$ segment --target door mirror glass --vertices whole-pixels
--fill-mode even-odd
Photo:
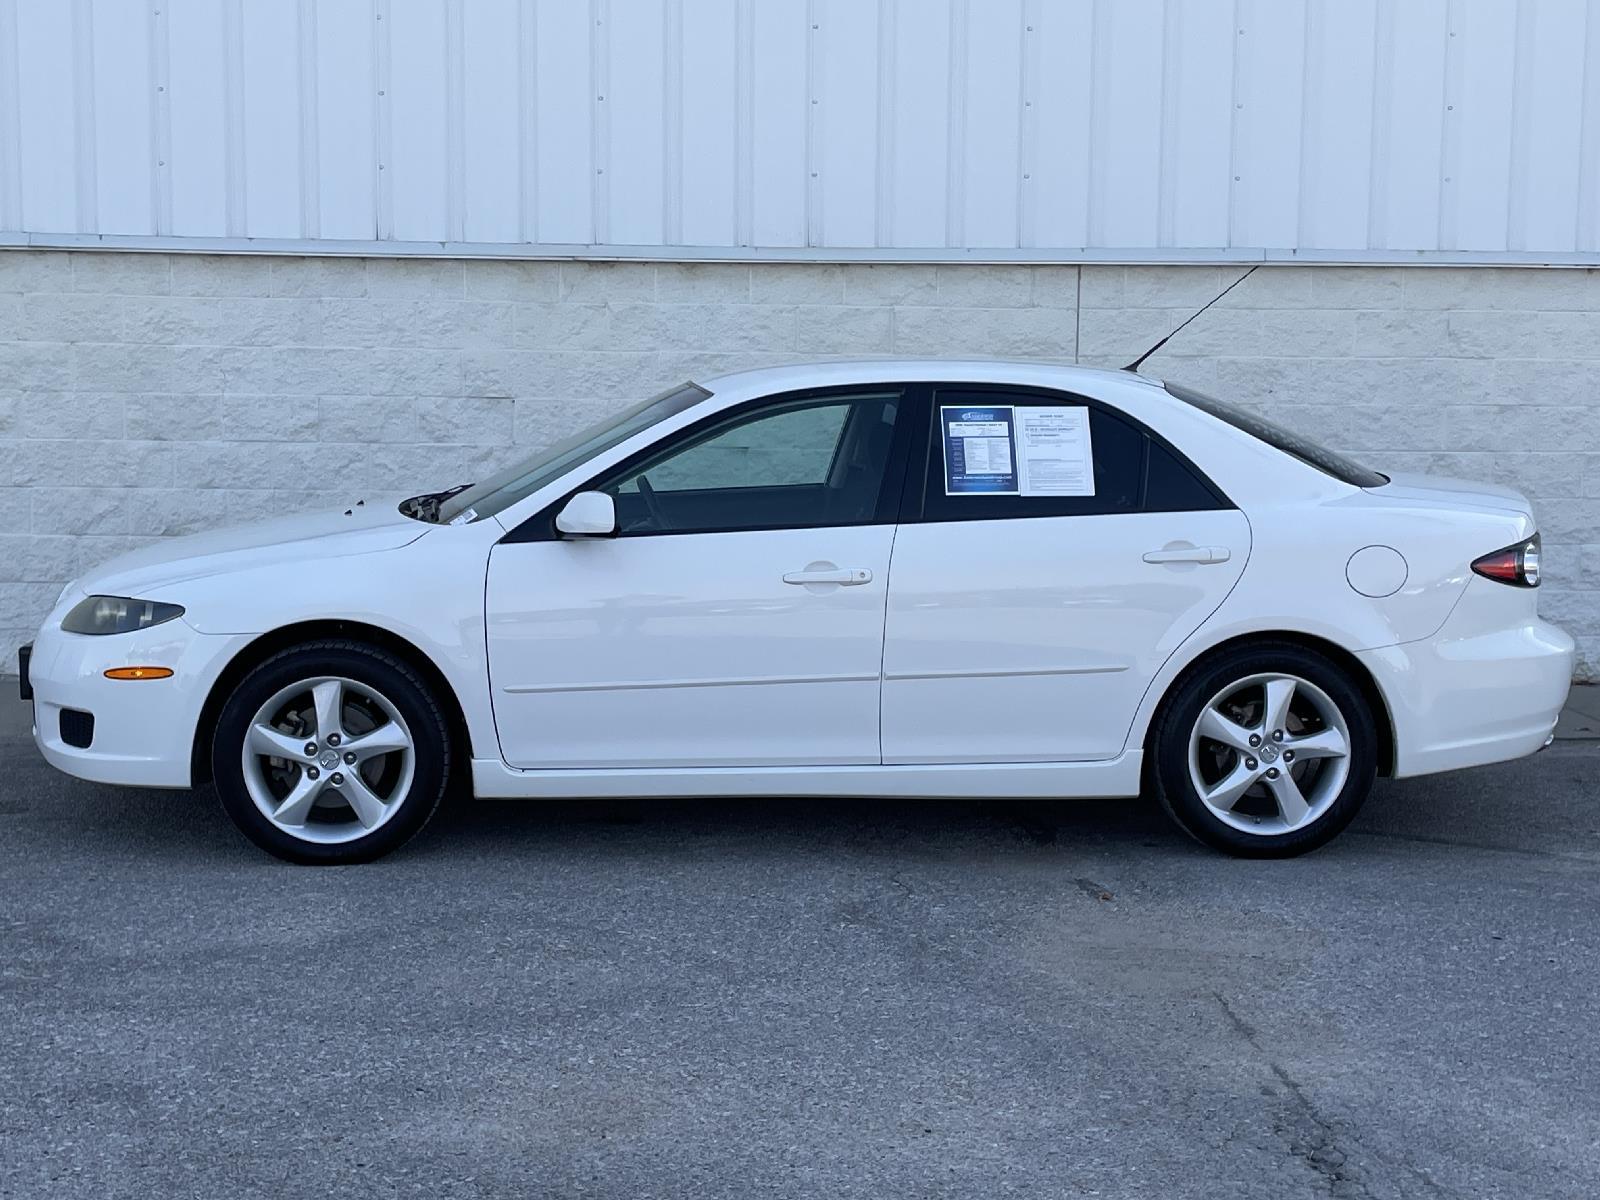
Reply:
[[[584,491],[573,495],[558,513],[555,524],[559,534],[577,537],[606,537],[616,535],[617,527],[614,499],[604,492]]]

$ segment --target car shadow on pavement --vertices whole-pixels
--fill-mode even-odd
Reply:
[[[669,857],[688,847],[743,849],[925,851],[1006,854],[1007,848],[1046,847],[1164,857],[1215,854],[1175,827],[1153,795],[1130,798],[1090,799],[892,799],[864,797],[547,800],[456,798],[447,802],[424,833],[402,852],[410,854],[469,853],[477,856],[618,847]],[[1595,743],[1572,743],[1525,760],[1441,775],[1401,780],[1381,779],[1351,826],[1320,853],[1352,858],[1417,850],[1421,844],[1600,859],[1600,830],[1590,814],[1597,759]]]
[[[1147,799],[1067,800],[968,799],[920,800],[868,798],[490,799],[450,796],[421,834],[391,857],[518,857],[624,848],[669,856],[703,847],[812,850],[908,846],[972,851],[1066,843],[1145,847],[1186,852],[1200,849],[1169,824],[1155,803]],[[260,855],[233,829],[210,786],[184,791],[136,789],[85,782],[56,774],[41,762],[13,775],[17,785],[0,796],[0,827],[13,831],[18,846],[47,854],[189,862],[227,860]],[[0,751],[0,760],[27,756],[30,748]]]
[[[913,800],[860,797],[814,798],[762,798],[555,800],[548,801],[461,799],[439,814],[428,831],[428,840],[476,845],[481,851],[518,842],[710,842],[757,845],[783,844],[808,849],[840,846],[916,844],[978,847],[1013,842],[1050,845],[1061,841],[1183,846],[1187,841],[1148,798],[1095,800],[964,799]]]
[[[453,796],[419,837],[396,853],[396,858],[539,856],[623,848],[661,859],[712,847],[722,851],[930,851],[1005,854],[1008,848],[1055,847],[1164,855],[1211,854],[1172,825],[1153,798],[1046,800],[1011,799],[747,798],[558,800],[493,799]],[[1413,780],[1381,780],[1356,822],[1324,852],[1360,856],[1389,851],[1397,843],[1424,843],[1569,857],[1600,857],[1600,831],[1589,815],[1596,758],[1592,743],[1562,747],[1524,762]],[[222,860],[259,856],[230,825],[209,786],[189,792],[140,790],[88,783],[59,775],[31,756],[32,747],[0,747],[0,765],[12,761],[11,785],[0,794],[0,826],[21,849],[172,861]]]

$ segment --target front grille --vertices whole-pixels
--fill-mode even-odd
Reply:
[[[60,712],[60,737],[63,742],[76,748],[85,749],[91,745],[94,734],[94,715],[88,712],[64,707]]]

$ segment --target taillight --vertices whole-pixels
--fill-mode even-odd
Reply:
[[[1480,557],[1471,564],[1475,573],[1500,582],[1523,587],[1538,587],[1540,580],[1540,535],[1536,533],[1526,541]]]

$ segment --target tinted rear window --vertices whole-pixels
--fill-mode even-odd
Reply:
[[[1380,486],[1388,482],[1387,477],[1317,443],[1236,406],[1178,384],[1166,383],[1165,388],[1171,395],[1224,421],[1236,428],[1350,485],[1364,488]]]

